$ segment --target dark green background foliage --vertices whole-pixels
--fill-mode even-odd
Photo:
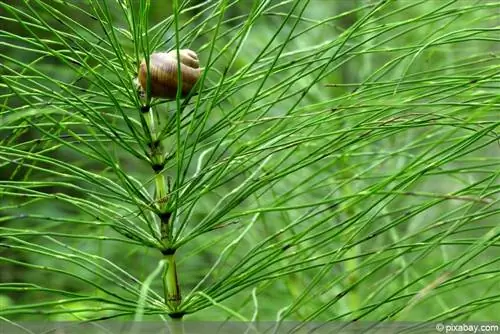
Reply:
[[[168,7],[161,1],[86,1],[3,1],[0,7],[1,82],[0,87],[0,316],[13,320],[39,319],[70,320],[116,317],[123,319],[159,319],[175,310],[163,301],[156,204],[154,175],[150,163],[149,135],[134,82],[140,60],[154,51],[188,48],[197,51],[204,74],[190,99],[175,101],[153,99],[150,103],[167,159],[162,174],[170,179],[169,203],[175,219],[173,239],[183,300],[177,310],[188,314],[184,319],[291,320],[489,320],[498,319],[500,297],[499,234],[499,43],[500,3],[496,1],[350,1],[346,0],[232,1],[175,1]]]

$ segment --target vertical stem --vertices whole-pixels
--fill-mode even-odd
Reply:
[[[163,285],[164,291],[165,303],[171,305],[175,308],[180,305],[181,299],[181,295],[180,288],[178,280],[176,267],[175,254],[171,253],[172,254],[165,254],[164,256],[167,263],[164,270],[163,277]]]
[[[157,207],[160,213],[163,214],[167,212],[168,210],[168,189],[164,175],[163,175],[158,171],[155,176],[155,199]],[[164,223],[169,223],[167,222],[162,221],[162,225]]]
[[[148,127],[149,132],[153,141],[157,139],[156,128],[156,122],[151,108],[149,108],[149,110],[146,116],[146,120]]]
[[[157,134],[158,122],[150,107],[143,107],[143,111],[145,131],[149,133],[150,144],[149,142],[151,164],[152,168],[155,173],[154,181],[155,185],[154,199],[161,230],[161,238],[163,245],[162,253],[166,262],[162,277],[164,294],[165,304],[170,305],[174,312],[181,303],[181,295],[176,266],[175,255],[175,249],[172,247],[173,233],[171,212],[169,206],[169,186],[165,176],[161,173],[165,164],[165,158],[162,144]],[[175,326],[179,329],[179,323]],[[180,320],[179,316],[176,320]]]

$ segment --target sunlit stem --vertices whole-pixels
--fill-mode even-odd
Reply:
[[[171,249],[171,243],[173,238],[171,225],[172,223],[171,214],[169,210],[169,185],[163,171],[165,159],[162,145],[157,132],[158,124],[152,109],[144,107],[143,110],[143,124],[149,133],[149,144],[151,165],[155,173],[154,180],[155,188],[154,199],[156,212],[159,218],[160,222],[161,239],[164,247],[162,251],[166,264],[162,276],[165,304],[169,305],[174,311],[180,305],[181,301],[180,285],[178,281],[175,258],[175,249]]]
[[[163,146],[157,132],[158,125],[158,121],[155,116],[151,107],[147,108],[143,108],[144,122],[148,132],[150,140],[149,144],[151,165],[155,173],[154,181],[155,183],[155,188],[154,203],[160,219],[161,240],[166,242],[165,244],[168,248],[168,243],[171,239],[171,230],[169,226],[170,222],[170,215],[168,211],[168,193],[169,191],[167,181],[162,171],[165,163],[165,160]]]
[[[157,139],[156,134],[156,122],[152,108],[149,108],[149,113],[148,111],[145,118],[149,132],[153,141]]]
[[[168,189],[165,177],[162,173],[158,172],[155,176],[155,199],[157,206],[159,212],[163,214],[163,213],[167,212],[168,208]],[[162,225],[168,223],[168,222],[161,221]],[[162,233],[162,237],[167,236]]]
[[[166,265],[163,274],[163,284],[165,303],[171,305],[174,309],[181,304],[181,295],[180,288],[178,280],[176,266],[175,253],[163,255],[165,256]]]

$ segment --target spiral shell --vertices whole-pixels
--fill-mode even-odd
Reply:
[[[151,53],[149,61],[151,81],[151,97],[155,97],[175,99],[177,93],[178,81],[178,76],[177,72],[178,68],[177,55],[177,50],[167,52]],[[181,97],[186,97],[198,80],[201,74],[201,70],[199,67],[198,55],[193,51],[188,49],[179,49],[182,85]],[[138,82],[143,93],[147,91],[147,70],[146,61],[142,59],[138,73]]]

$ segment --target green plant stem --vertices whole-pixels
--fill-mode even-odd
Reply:
[[[164,247],[162,251],[166,264],[162,275],[165,304],[170,305],[174,312],[181,302],[180,286],[178,281],[175,258],[175,249],[171,248],[172,238],[172,225],[171,215],[169,209],[169,188],[166,177],[162,172],[165,160],[162,144],[158,137],[157,129],[159,128],[158,120],[155,117],[151,107],[149,108],[144,117],[150,139],[150,152],[151,166],[155,173],[154,181],[155,187],[155,194],[154,198],[156,205],[157,214],[160,222],[161,238]],[[182,333],[183,331],[176,330],[172,332],[176,332]],[[173,326],[179,329],[179,326]]]
[[[158,211],[162,215],[168,212],[168,189],[166,181],[164,176],[158,171],[155,176],[155,199]],[[161,219],[161,225],[168,225],[170,219]],[[162,229],[162,239],[170,234],[169,233],[163,234],[163,226]]]
[[[181,299],[181,294],[177,274],[175,258],[175,254],[166,254],[165,257],[166,265],[163,274],[163,285],[164,291],[165,303],[171,305],[175,308],[180,305]]]
[[[156,121],[151,107],[149,107],[149,111],[147,112],[145,116],[147,125],[148,126],[148,130],[151,136],[152,141],[157,139],[156,134]]]

